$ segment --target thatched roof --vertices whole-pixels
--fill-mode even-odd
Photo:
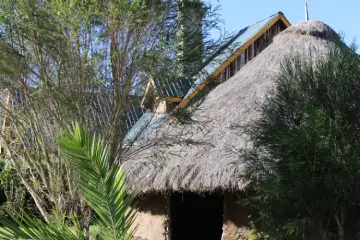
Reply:
[[[273,87],[275,77],[278,73],[280,65],[284,58],[299,55],[305,58],[309,58],[311,49],[316,48],[316,54],[310,54],[316,58],[323,57],[327,51],[328,47],[338,39],[336,33],[327,25],[319,21],[309,21],[292,26],[275,37],[274,42],[260,54],[246,65],[236,74],[226,82],[218,86],[208,94],[194,114],[194,118],[201,123],[205,122],[201,128],[194,125],[191,129],[192,141],[206,141],[206,144],[191,146],[178,145],[162,147],[162,158],[157,158],[154,154],[159,152],[159,148],[136,154],[122,165],[130,183],[138,190],[142,192],[163,191],[194,191],[199,192],[219,190],[234,191],[245,189],[246,183],[242,177],[245,167],[236,150],[246,146],[245,137],[231,128],[234,126],[243,125],[258,117],[258,103],[262,102],[267,91]],[[178,135],[185,127],[177,127],[171,130]],[[162,125],[171,126],[167,122]]]

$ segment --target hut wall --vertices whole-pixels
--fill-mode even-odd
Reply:
[[[136,227],[136,231],[134,235],[134,240],[167,240],[168,219],[168,211],[167,206],[168,206],[166,197],[162,195],[149,195],[138,200],[138,211],[133,226]]]
[[[224,193],[224,213],[223,217],[224,217],[223,227],[222,240],[231,240],[248,239],[251,233],[249,225],[249,217],[251,214],[251,210],[242,206],[236,202],[244,195],[240,194],[230,193]]]

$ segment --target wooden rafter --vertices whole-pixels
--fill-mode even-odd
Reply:
[[[148,82],[143,96],[141,101],[141,105],[140,105],[143,109],[145,106],[144,107],[145,99],[146,99],[148,92],[149,94],[149,92],[152,87],[154,91],[156,88],[155,82],[154,81],[152,77],[150,77]]]
[[[175,103],[178,102],[182,102],[182,98],[180,97],[175,97],[167,96],[169,97],[164,97],[160,99],[167,101],[165,102],[171,102]]]

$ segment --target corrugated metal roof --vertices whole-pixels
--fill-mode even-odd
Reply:
[[[224,41],[224,43],[220,46],[218,51],[211,57],[206,61],[203,70],[198,74],[194,76],[192,81],[188,80],[184,83],[172,83],[168,85],[161,84],[156,82],[154,83],[161,85],[161,93],[168,96],[171,96],[175,94],[182,94],[177,96],[185,98],[191,94],[197,87],[199,85],[204,81],[224,63],[233,53],[244,45],[248,41],[259,32],[268,24],[274,19],[278,16],[278,14],[274,14],[256,23],[241,30],[233,37]],[[163,123],[167,116],[159,117],[152,117],[151,111],[147,111],[132,127],[129,131],[126,137],[126,141],[131,141],[147,126],[153,129],[159,126]]]
[[[142,116],[132,127],[127,134],[125,138],[125,143],[130,143],[136,139],[139,135],[145,136],[150,134],[160,126],[162,125],[165,120],[166,120],[167,116],[161,115],[153,115],[150,110],[147,110]]]
[[[207,79],[207,76],[215,72],[233,53],[244,45],[248,41],[265,27],[269,23],[279,15],[275,14],[265,19],[245,28],[241,30],[232,38],[224,43],[222,49],[221,47],[215,55],[208,63],[203,70],[206,74],[203,73],[196,76],[194,83],[185,96],[185,98],[191,94],[196,88],[200,84]]]
[[[267,18],[243,29],[239,31],[236,35],[230,38],[225,40],[220,46],[218,50],[211,57],[204,61],[204,66],[202,71],[202,74],[196,75],[191,79],[185,79],[174,82],[168,83],[159,81],[155,79],[154,81],[156,85],[159,90],[161,95],[165,96],[169,96],[186,97],[194,90],[193,87],[199,84],[204,80],[205,80],[207,75],[211,74],[223,63],[238,49],[249,40],[271,21],[279,15],[275,14]]]

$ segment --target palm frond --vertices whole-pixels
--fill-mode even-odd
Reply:
[[[75,123],[67,134],[59,138],[59,144],[69,157],[68,160],[77,174],[77,182],[81,193],[87,202],[94,210],[99,218],[92,223],[101,229],[100,236],[105,240],[123,240],[132,238],[134,229],[131,228],[134,218],[135,211],[131,206],[134,202],[134,198],[129,189],[125,184],[124,176],[119,165],[111,165],[110,158],[108,152],[108,148],[103,140],[97,139],[96,136],[91,137]],[[47,223],[42,220],[24,213],[18,213],[14,214],[7,212],[9,218],[0,217],[0,239],[8,240],[25,239],[48,240],[81,240],[85,238],[81,231],[76,231],[77,222],[73,218],[75,227],[57,223]]]
[[[7,212],[10,218],[8,219],[2,216],[0,220],[2,227],[0,227],[0,239],[7,240],[23,240],[27,239],[46,240],[82,240],[84,239],[82,235],[77,235],[72,227],[64,225],[47,223],[39,219],[29,215],[25,213],[20,213],[14,214]]]
[[[99,217],[97,224],[107,227],[108,231],[103,231],[103,239],[127,239],[132,235],[131,228],[134,218],[134,211],[131,207],[134,201],[134,196],[130,192],[129,188],[125,184],[124,176],[119,165],[111,165],[111,160],[108,152],[108,148],[104,141],[97,139],[95,135],[91,137],[75,123],[69,133],[59,139],[60,146],[68,154],[70,163],[77,173],[80,192],[87,202],[94,210]]]

